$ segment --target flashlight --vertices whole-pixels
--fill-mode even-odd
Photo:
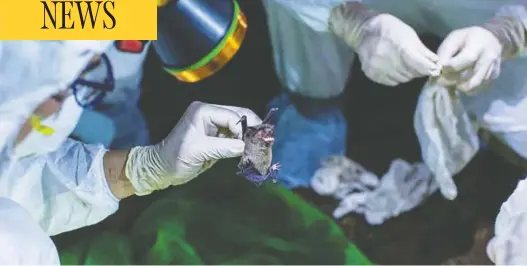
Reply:
[[[180,81],[192,83],[205,79],[218,71],[228,63],[238,51],[245,36],[247,28],[247,21],[236,0],[158,0],[158,38],[153,45],[163,64],[164,69]]]

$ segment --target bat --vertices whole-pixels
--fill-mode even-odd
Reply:
[[[280,164],[278,163],[272,164],[272,146],[274,143],[274,125],[268,123],[270,119],[279,108],[272,108],[267,115],[261,124],[250,127],[247,126],[247,117],[243,115],[238,123],[241,123],[243,135],[242,139],[245,143],[245,147],[244,152],[238,165],[238,171],[236,174],[245,178],[258,186],[262,185],[269,177],[275,184],[277,181],[277,173],[280,168]]]

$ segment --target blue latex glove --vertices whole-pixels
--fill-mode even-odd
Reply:
[[[333,155],[345,155],[347,127],[346,122],[337,104],[332,105],[324,104],[323,108],[314,100],[295,99],[294,105],[291,99],[287,94],[282,94],[269,103],[269,108],[280,108],[274,118],[274,122],[276,126],[275,133],[275,142],[273,146],[273,163],[280,163],[281,167],[278,173],[278,182],[289,188],[302,187],[309,187],[311,178],[315,172],[321,165],[321,161],[327,157]]]

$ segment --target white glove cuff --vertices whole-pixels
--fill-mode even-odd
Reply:
[[[481,26],[489,31],[495,36],[496,36],[502,46],[503,46],[502,57],[506,59],[513,58],[523,53],[526,48],[526,38],[525,33],[526,29],[522,21],[514,16],[503,16],[499,17],[496,17],[488,23]]]
[[[363,28],[365,23],[370,19],[380,14],[380,13],[366,7],[360,3],[354,2],[346,2],[334,8],[331,12],[329,20],[329,29],[336,35],[344,40],[346,44],[356,50],[362,41],[363,37]]]
[[[170,186],[170,182],[167,182],[168,178],[165,178],[166,174],[164,164],[159,155],[158,146],[154,145],[155,146],[138,147],[134,147],[129,152],[125,166],[125,174],[133,186],[135,194],[139,196],[147,195],[156,190],[164,189]]]

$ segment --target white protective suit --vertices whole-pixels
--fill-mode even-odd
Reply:
[[[56,152],[41,157],[27,157],[20,161],[16,161],[13,152],[14,141],[23,124],[36,107],[44,100],[65,89],[75,80],[92,58],[106,49],[110,42],[100,41],[1,41],[0,49],[0,198],[10,199],[0,205],[2,215],[11,217],[0,224],[0,231],[11,232],[18,241],[23,241],[27,248],[18,249],[15,241],[0,249],[0,260],[9,264],[17,263],[32,264],[58,264],[58,258],[55,247],[46,235],[51,235],[96,223],[117,210],[118,201],[109,190],[104,174],[102,160],[105,150],[101,147],[87,147],[71,140]],[[7,260],[18,257],[26,258],[17,262]],[[39,224],[44,232],[38,233]],[[14,251],[22,253],[17,255]]]
[[[489,257],[495,264],[500,265],[523,264],[527,264],[527,206],[526,202],[527,198],[527,180],[521,180],[515,190],[505,203],[501,207],[499,214],[495,222],[495,235],[490,241],[487,247],[487,253]]]
[[[146,122],[138,106],[139,99],[141,92],[141,83],[143,75],[143,64],[146,58],[151,42],[144,42],[142,51],[134,52],[129,52],[117,49],[118,40],[105,51],[105,53],[110,61],[112,67],[115,84],[113,91],[105,96],[101,103],[96,108],[97,113],[90,111],[81,117],[74,134],[80,137],[84,141],[88,143],[102,143],[107,145],[111,143],[111,148],[130,148],[137,145],[149,145],[149,134]],[[101,125],[97,129],[92,125]],[[113,121],[113,125],[109,124],[109,120]],[[87,78],[89,81],[90,77],[88,74]]]
[[[39,226],[25,209],[15,202],[4,198],[0,198],[0,236],[1,234],[0,243],[1,250],[0,253],[0,265],[60,265],[59,257],[55,246],[53,242]]]
[[[403,0],[399,1],[379,0],[265,0],[276,71],[283,85],[293,92],[316,98],[328,98],[342,93],[346,82],[354,55],[350,48],[328,31],[328,20],[331,9],[344,2],[361,2],[369,8],[394,15],[412,27],[419,33],[433,33],[443,38],[453,30],[474,25],[482,24],[490,20],[500,8],[511,6],[514,13],[514,5],[526,3],[522,0]],[[498,135],[513,149],[527,159],[527,118],[524,114],[527,110],[527,57],[523,57],[504,61],[500,77],[494,81],[490,89],[471,97],[463,97],[463,102],[467,110],[480,119],[485,126]]]

